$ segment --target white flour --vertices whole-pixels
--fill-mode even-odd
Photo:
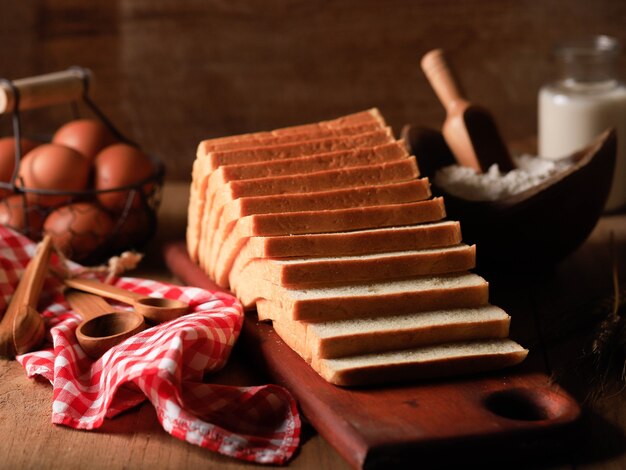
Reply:
[[[528,155],[513,157],[517,168],[505,174],[501,173],[497,164],[492,165],[486,173],[477,173],[471,168],[453,165],[442,168],[436,174],[434,180],[435,184],[450,194],[467,200],[480,201],[492,201],[506,198],[519,193],[544,181],[551,176],[569,166],[565,163]]]

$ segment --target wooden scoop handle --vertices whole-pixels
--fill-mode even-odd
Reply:
[[[20,111],[58,104],[77,100],[81,98],[85,90],[85,84],[92,75],[88,70],[75,68],[28,78],[19,79],[12,82],[19,92],[19,101],[12,88],[6,84],[0,84],[0,114],[14,111],[17,103]]]
[[[72,289],[65,292],[66,299],[72,308],[77,313],[86,321],[87,321],[102,315],[112,313],[114,310],[103,298],[97,295],[87,293]]]
[[[82,279],[75,278],[73,279],[66,279],[65,284],[69,287],[93,294],[99,295],[103,297],[129,304],[133,304],[138,300],[144,298],[145,296],[94,280]]]
[[[421,67],[427,78],[441,102],[448,112],[454,107],[467,102],[446,60],[443,50],[439,49],[435,49],[424,55],[421,61]]]

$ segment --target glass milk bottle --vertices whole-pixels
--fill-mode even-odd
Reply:
[[[595,36],[579,40],[563,43],[556,48],[555,53],[561,76],[558,80],[542,87],[539,93],[539,123],[538,140],[540,156],[555,159],[562,158],[588,145],[592,140],[609,127],[616,127],[618,148],[615,171],[612,186],[605,209],[609,211],[619,209],[626,205],[626,87],[616,77],[616,66],[620,48],[617,40],[607,36]]]

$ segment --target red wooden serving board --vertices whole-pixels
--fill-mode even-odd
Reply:
[[[573,398],[555,384],[544,374],[530,371],[523,367],[500,373],[450,380],[426,381],[415,385],[372,388],[345,389],[328,384],[277,336],[270,325],[258,322],[253,316],[247,316],[241,339],[252,361],[257,359],[275,381],[289,389],[297,399],[303,413],[320,434],[355,468],[412,467],[497,460],[517,463],[541,454],[555,456],[571,447],[576,435],[576,423],[580,415],[580,408]],[[184,283],[211,290],[218,288],[188,257],[183,242],[166,246],[164,253],[167,265]]]

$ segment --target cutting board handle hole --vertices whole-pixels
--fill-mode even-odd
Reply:
[[[541,390],[529,388],[514,388],[491,393],[485,398],[484,404],[487,409],[494,414],[504,418],[521,421],[538,421],[559,416],[561,405],[558,399],[555,403],[552,395],[549,390]],[[548,392],[547,396],[544,392]]]

